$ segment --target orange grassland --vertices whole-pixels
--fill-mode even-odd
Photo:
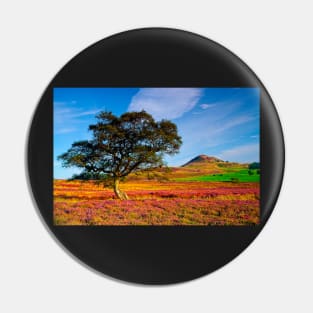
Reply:
[[[78,181],[54,180],[54,225],[182,225],[199,225],[203,226],[210,225],[255,225],[259,223],[259,183],[213,182],[181,182],[173,181],[161,182],[148,180],[130,180],[121,184],[121,189],[127,193],[130,200],[118,200],[111,189],[103,186],[93,181]]]

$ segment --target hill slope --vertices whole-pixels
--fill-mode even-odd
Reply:
[[[202,155],[198,155],[198,156],[192,159],[183,165],[182,166],[182,167],[191,166],[197,166],[202,164],[213,163],[220,162],[224,162],[224,161],[212,156]]]
[[[259,181],[259,175],[256,170],[249,171],[248,164],[244,164],[232,162],[226,162],[213,156],[201,155],[197,156],[181,166],[177,167],[162,168],[156,169],[150,173],[145,173],[129,174],[129,180],[146,180],[147,178],[174,181],[178,181],[221,182],[255,182]]]

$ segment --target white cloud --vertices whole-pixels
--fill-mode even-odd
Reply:
[[[101,111],[101,109],[87,110],[82,110],[81,108],[71,107],[65,107],[59,103],[54,103],[54,133],[58,135],[66,134],[78,131],[78,127],[84,117],[94,116]]]
[[[59,125],[63,125],[65,123],[76,123],[80,121],[80,117],[90,116],[94,116],[101,111],[102,111],[102,109],[98,109],[83,111],[82,109],[74,107],[66,108],[63,107],[55,104],[54,109],[54,123]]]
[[[55,114],[59,115],[68,114],[72,113],[72,109],[68,108],[56,108],[55,110]]]
[[[54,106],[62,106],[66,105],[77,104],[77,101],[75,100],[72,100],[68,101],[54,101]]]
[[[56,134],[63,134],[70,133],[76,131],[76,128],[60,128],[56,130],[55,133]]]
[[[134,95],[128,108],[128,111],[139,111],[144,110],[153,115],[155,119],[159,120],[163,118],[170,119],[174,119],[182,116],[186,112],[190,111],[198,102],[203,92],[201,88],[143,88],[135,95]]]
[[[219,155],[218,157],[224,160],[234,161],[235,162],[248,162],[259,161],[259,144],[247,144],[249,145],[238,146],[234,148],[222,151]]]
[[[240,116],[233,119],[225,123],[220,127],[214,129],[213,132],[214,134],[223,132],[229,129],[239,125],[244,124],[253,120],[254,120],[254,117],[252,116],[246,115],[248,116]]]
[[[82,116],[95,115],[101,111],[101,109],[97,109],[97,110],[84,111],[79,113],[73,114],[72,117],[78,117]]]
[[[207,104],[203,103],[205,104],[200,104],[200,107],[205,110],[209,108],[214,107],[217,105],[215,104]]]

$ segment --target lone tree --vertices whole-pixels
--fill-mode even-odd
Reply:
[[[168,120],[155,121],[151,115],[144,111],[139,112],[127,112],[118,117],[109,112],[102,112],[96,116],[97,123],[89,126],[89,130],[92,131],[93,136],[91,140],[74,142],[69,150],[58,157],[64,167],[68,167],[75,166],[83,169],[84,173],[92,174],[92,176],[104,176],[112,183],[114,191],[117,197],[122,200],[128,199],[127,194],[118,188],[121,180],[131,173],[136,171],[153,169],[164,165],[163,160],[164,154],[174,155],[178,152],[182,142],[181,138],[178,134],[176,125]]]

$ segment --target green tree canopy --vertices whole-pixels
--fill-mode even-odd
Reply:
[[[249,169],[251,170],[256,169],[260,169],[260,163],[258,162],[254,162],[249,164]]]
[[[97,115],[97,123],[89,126],[89,130],[92,131],[92,140],[74,142],[69,150],[58,157],[64,167],[70,167],[75,166],[83,169],[83,171],[88,173],[103,174],[108,178],[112,180],[116,196],[120,199],[128,199],[127,195],[119,189],[119,181],[134,171],[145,170],[163,166],[163,158],[165,154],[172,155],[178,152],[182,142],[181,138],[178,134],[176,125],[168,120],[155,121],[151,115],[144,111],[139,112],[127,112],[118,117],[109,112],[102,112]]]

